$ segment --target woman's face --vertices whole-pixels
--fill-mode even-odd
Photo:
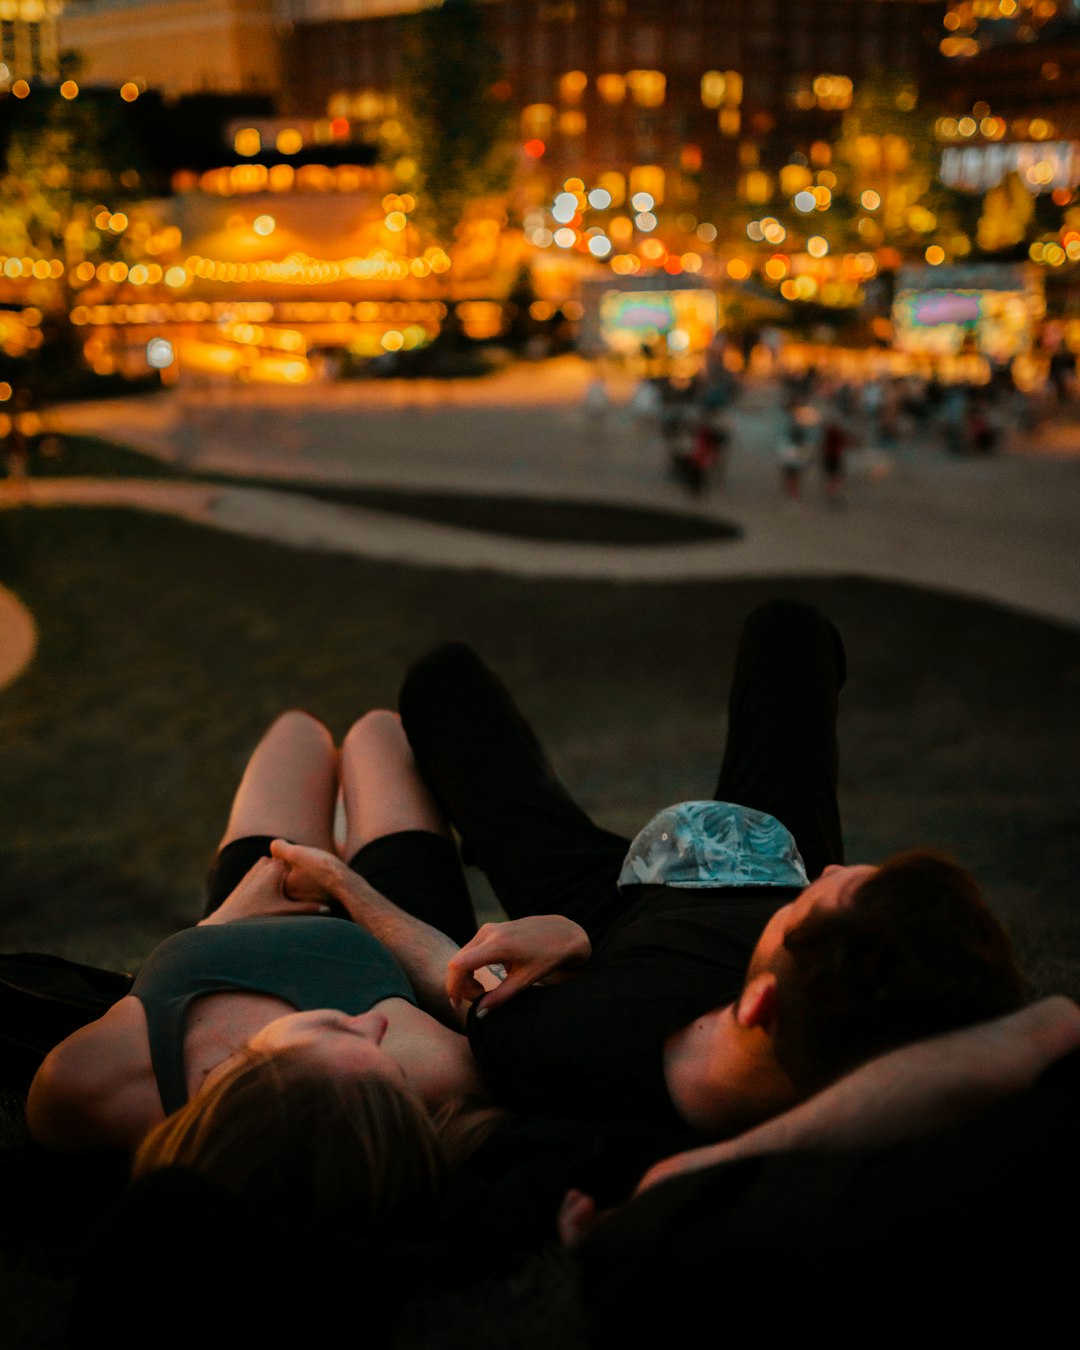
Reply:
[[[318,1009],[286,1015],[268,1024],[249,1041],[249,1048],[263,1052],[275,1052],[287,1049],[306,1049],[315,1059],[333,1072],[349,1076],[381,1075],[402,1086],[407,1086],[404,1071],[395,1058],[381,1047],[389,1021],[384,1014],[374,1010],[351,1016],[336,1009]]]

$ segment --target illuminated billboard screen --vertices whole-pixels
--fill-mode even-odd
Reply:
[[[643,343],[650,344],[663,337],[673,352],[694,352],[704,349],[716,333],[718,322],[717,298],[711,290],[690,288],[659,291],[635,290],[610,290],[600,300],[600,329],[602,340],[609,349],[619,351],[636,351]]]

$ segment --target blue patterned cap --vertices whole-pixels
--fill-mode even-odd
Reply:
[[[809,879],[792,834],[773,816],[741,805],[711,801],[691,801],[670,806],[653,818],[633,840],[619,876],[618,887],[642,884],[700,888],[742,886],[806,886]]]

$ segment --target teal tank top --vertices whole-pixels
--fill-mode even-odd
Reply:
[[[184,1032],[188,1008],[195,999],[209,993],[248,992],[274,996],[292,1004],[299,1012],[332,1007],[353,1016],[366,1011],[383,998],[400,997],[415,1005],[417,999],[405,974],[393,955],[377,940],[353,922],[328,917],[300,916],[257,918],[182,930],[158,946],[146,959],[130,991],[143,1005],[147,1020],[152,1066],[166,1115],[184,1105],[188,1098],[184,1065]]]

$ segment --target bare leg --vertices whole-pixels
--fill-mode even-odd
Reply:
[[[269,728],[251,756],[236,793],[220,847],[247,836],[274,836],[332,851],[332,825],[337,792],[338,755],[327,727],[305,712],[293,710],[283,713]]]
[[[392,711],[376,710],[368,713],[352,726],[341,747],[340,774],[346,817],[346,833],[342,855],[348,860],[372,840],[403,831],[422,830],[449,838],[450,832],[445,818],[419,774],[399,716]]]

